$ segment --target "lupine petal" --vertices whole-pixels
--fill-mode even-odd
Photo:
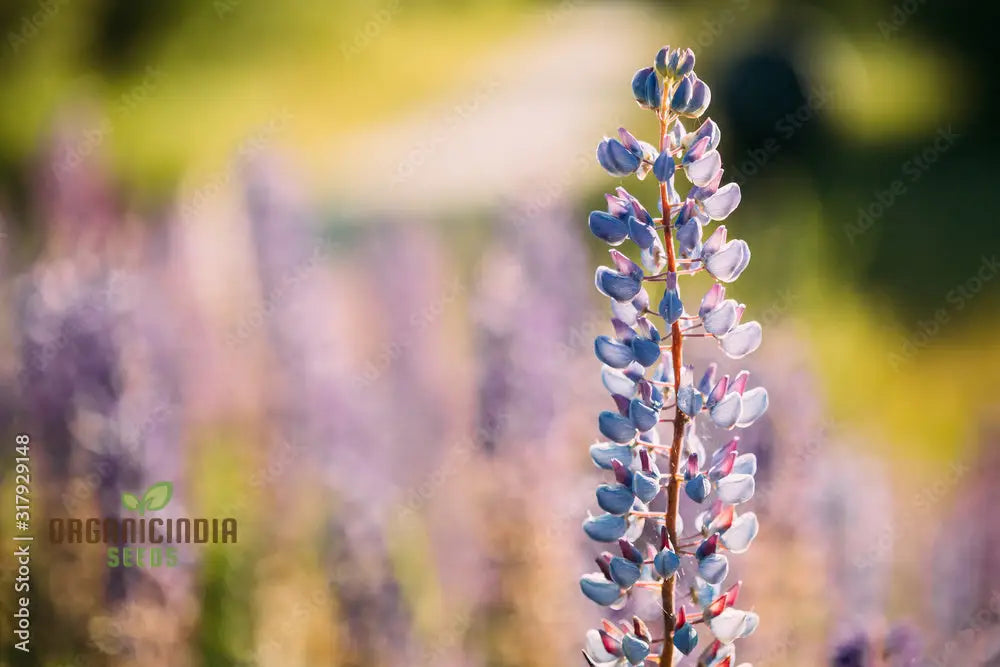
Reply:
[[[737,392],[730,392],[711,408],[709,412],[710,417],[715,424],[721,428],[730,429],[736,424],[741,412],[742,406],[742,398]]]
[[[639,312],[635,307],[632,302],[628,302],[624,303],[611,299],[611,306],[612,312],[615,318],[629,325],[634,325],[638,316]]]
[[[685,385],[678,390],[677,401],[678,408],[687,415],[692,417],[698,414],[702,407],[703,403],[703,399],[700,393],[698,393],[692,385]]]
[[[737,304],[735,300],[729,299],[724,301],[714,309],[703,316],[703,325],[705,330],[709,333],[716,336],[723,336],[733,329],[736,324],[736,308]]]
[[[759,532],[759,523],[757,517],[754,512],[748,512],[736,518],[733,523],[726,531],[722,533],[720,539],[722,543],[727,549],[733,553],[742,553],[748,550],[750,545]]]
[[[621,369],[626,367],[635,360],[634,355],[630,346],[613,339],[605,335],[601,335],[595,338],[595,353],[598,359],[612,368]]]
[[[741,200],[741,193],[740,186],[734,182],[726,185],[720,188],[711,196],[707,198],[702,202],[705,209],[712,220],[724,220],[736,209]]]
[[[680,566],[681,561],[679,557],[675,552],[668,548],[662,548],[654,558],[654,568],[663,578],[668,578],[674,574]]]
[[[632,91],[635,99],[643,108],[650,108],[649,101],[647,95],[647,81],[650,75],[654,75],[653,67],[646,67],[635,72],[631,82]]]
[[[732,471],[733,473],[755,475],[757,471],[757,459],[755,453],[745,453],[736,457],[734,461]]]
[[[754,493],[755,487],[755,478],[751,475],[734,473],[718,481],[716,492],[719,499],[724,503],[735,505],[741,504],[751,499]]]
[[[612,139],[608,143],[608,154],[618,171],[629,174],[635,171],[639,166],[641,152],[631,149],[618,140]]]
[[[723,282],[731,282],[737,279],[748,261],[750,251],[745,241],[738,239],[728,241],[718,252],[712,253],[705,261],[705,267],[711,275]]]
[[[649,249],[652,245],[657,234],[651,225],[641,222],[633,216],[628,219],[628,233],[630,238],[642,249]]]
[[[682,224],[677,230],[678,247],[682,255],[687,256],[695,256],[695,250],[701,242],[702,234],[702,226],[696,219],[690,219]]]
[[[713,150],[708,152],[703,156],[685,167],[685,172],[688,178],[694,185],[701,186],[705,185],[711,181],[722,167],[721,156],[718,151]]]
[[[695,82],[692,88],[692,95],[690,100],[686,109],[686,114],[696,117],[703,114],[710,104],[711,100],[711,91],[708,85],[696,78]]]
[[[708,621],[709,628],[716,639],[724,644],[731,644],[737,639],[741,637],[746,630],[749,622],[747,612],[731,608],[727,608],[717,616]]]
[[[686,623],[674,632],[673,642],[675,647],[682,653],[686,655],[692,652],[697,645],[698,641],[698,637],[697,632],[691,624]]]
[[[628,236],[628,227],[626,223],[611,214],[600,211],[592,211],[589,217],[589,227],[593,235],[611,245],[620,245]]]
[[[629,419],[617,413],[608,411],[602,411],[599,416],[599,429],[602,434],[610,440],[620,443],[627,443],[632,441],[635,437],[636,433],[636,429]]]
[[[616,660],[616,656],[608,651],[605,646],[603,637],[599,631],[595,629],[591,629],[586,632],[585,647],[585,652],[595,665],[608,662],[612,663]]]
[[[581,577],[580,582],[581,589],[585,596],[597,604],[604,606],[608,606],[615,602],[621,595],[621,589],[618,585],[604,577],[602,573],[591,573]]]
[[[693,134],[693,140],[697,140],[704,137],[709,137],[710,141],[708,146],[708,150],[713,150],[717,148],[721,139],[721,131],[719,125],[710,118],[706,118],[702,124]]]
[[[629,417],[633,425],[640,431],[647,431],[655,427],[659,420],[659,411],[636,397],[629,402]]]
[[[715,382],[714,378],[718,368],[718,364],[712,361],[708,366],[697,386],[698,391],[702,394],[706,396],[710,393]]]
[[[702,137],[695,140],[690,146],[681,158],[681,164],[685,167],[702,158],[707,152],[711,151],[710,144],[711,139],[708,137]]]
[[[743,404],[742,411],[737,426],[743,428],[752,424],[761,416],[766,412],[769,402],[767,390],[763,387],[756,387],[745,392],[743,396]]]
[[[640,471],[633,474],[632,485],[632,490],[636,497],[645,503],[651,502],[658,494],[660,490],[660,486],[658,478],[654,475]]]
[[[632,275],[625,275],[607,267],[600,266],[595,273],[595,285],[602,294],[621,302],[631,301],[639,292],[642,286],[641,281]]]
[[[590,446],[590,455],[595,465],[600,468],[608,470],[613,470],[612,460],[624,461],[631,460],[632,454],[632,450],[628,445],[611,443],[597,443]]]
[[[726,243],[727,233],[727,229],[725,225],[719,225],[704,243],[702,254],[702,258],[706,259],[719,251]]]
[[[629,398],[634,397],[637,389],[637,383],[628,377],[623,373],[606,365],[602,367],[602,382],[604,386],[610,393],[620,395]]]
[[[630,665],[642,665],[649,654],[650,650],[649,643],[630,633],[625,636],[622,641],[622,650]]]
[[[626,519],[622,516],[607,514],[603,514],[596,517],[588,517],[583,524],[583,528],[586,534],[593,540],[599,542],[608,543],[615,542],[624,535],[628,527]]]
[[[676,166],[673,156],[667,151],[662,151],[653,164],[653,173],[657,180],[662,183],[666,182],[674,175]]]
[[[711,484],[707,477],[703,474],[699,474],[685,483],[685,493],[695,502],[700,504],[707,498],[711,491]]]
[[[619,556],[615,556],[610,563],[610,574],[613,581],[623,588],[630,588],[640,577],[640,569],[638,565],[631,561]]]
[[[698,575],[707,582],[713,584],[719,584],[724,581],[728,573],[729,566],[727,558],[721,554],[715,553],[707,556],[700,560],[698,566]]]
[[[631,347],[634,359],[644,366],[648,367],[652,366],[656,363],[660,356],[661,351],[658,343],[646,338],[636,337],[631,343]]]
[[[595,629],[591,629],[586,632],[585,647],[585,654],[592,665],[602,665],[605,663],[609,663],[613,664],[617,658],[605,648],[604,641],[600,632]]]
[[[705,407],[711,409],[717,403],[726,395],[729,382],[729,375],[725,374],[719,379],[706,399]]]
[[[670,107],[676,111],[682,110],[686,107],[690,100],[692,92],[692,82],[688,77],[684,77],[678,84],[675,89],[670,101]]]
[[[699,316],[703,318],[710,312],[716,308],[723,300],[725,296],[725,288],[723,285],[716,283],[707,291],[701,302],[699,309]]]
[[[634,501],[634,495],[629,487],[622,484],[603,484],[597,487],[596,494],[597,502],[599,507],[610,514],[617,515],[623,515],[628,513]]]
[[[658,311],[661,316],[667,325],[671,325],[678,320],[683,314],[683,305],[678,292],[675,288],[671,290],[666,290],[660,303]]]
[[[738,359],[749,355],[759,347],[762,341],[762,330],[760,325],[756,320],[739,325],[724,337],[720,339],[720,345],[728,357]],[[760,397],[755,396],[753,400],[759,401]]]

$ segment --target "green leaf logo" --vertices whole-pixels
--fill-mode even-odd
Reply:
[[[147,510],[152,511],[163,509],[169,502],[172,496],[172,483],[168,481],[162,481],[153,484],[146,490],[141,499],[137,498],[134,494],[128,492],[122,493],[122,505],[127,509],[133,511],[137,511],[143,516]]]
[[[122,494],[122,504],[126,509],[134,511],[139,509],[140,501],[135,495],[131,493],[126,492]]]

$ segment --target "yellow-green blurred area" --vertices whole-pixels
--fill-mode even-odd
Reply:
[[[586,457],[598,411],[608,408],[591,342],[607,329],[606,303],[592,290],[593,267],[607,262],[606,247],[587,232],[586,218],[620,184],[655,210],[656,182],[610,178],[594,162],[596,142],[622,125],[655,144],[656,118],[635,105],[628,82],[663,44],[692,47],[714,97],[708,113],[721,125],[725,179],[740,182],[743,203],[727,222],[730,238],[746,238],[754,260],[730,293],[764,324],[765,341],[751,370],[772,394],[769,418],[750,438],[761,460],[761,536],[737,573],[746,582],[741,605],[761,611],[762,628],[733,665],[1000,665],[1000,523],[993,514],[1000,411],[994,388],[1000,371],[1000,247],[997,152],[996,6],[985,2],[730,0],[708,2],[180,0],[5,0],[0,6],[0,281],[3,306],[0,411],[5,433],[36,429],[38,518],[117,511],[116,494],[169,476],[187,513],[238,516],[241,544],[192,549],[176,573],[109,573],[100,556],[38,545],[33,656],[15,654],[4,623],[3,659],[38,665],[579,665],[583,633],[601,617],[576,583],[602,547],[584,543],[579,528],[599,479]],[[863,628],[876,654],[902,626],[923,637],[924,662],[830,661],[835,646]],[[681,285],[689,313],[709,285],[700,275]],[[1,558],[5,619],[15,563]],[[715,349],[694,341],[688,347],[699,372]],[[3,507],[15,488],[4,449]],[[32,340],[46,353],[40,367],[31,362]],[[141,443],[124,455],[107,442]]]

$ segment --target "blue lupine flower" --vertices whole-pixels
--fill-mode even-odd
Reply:
[[[753,511],[737,514],[736,507],[749,501],[755,493],[756,456],[740,452],[738,435],[708,456],[696,429],[697,420],[722,429],[746,428],[760,418],[768,408],[768,392],[762,387],[749,388],[748,371],[717,377],[718,364],[710,363],[696,385],[693,367],[684,364],[680,344],[689,335],[714,338],[722,355],[738,360],[760,346],[763,332],[758,321],[742,322],[746,305],[726,296],[726,287],[746,271],[752,254],[746,241],[728,238],[727,226],[712,223],[727,219],[741,202],[739,184],[722,182],[721,129],[708,117],[691,131],[684,124],[703,115],[711,101],[711,88],[695,74],[695,55],[690,49],[664,47],[656,54],[652,66],[639,69],[632,78],[632,94],[641,107],[656,110],[662,134],[653,142],[642,141],[624,128],[598,145],[597,162],[614,177],[654,175],[659,183],[661,218],[654,218],[639,200],[622,187],[607,195],[607,211],[590,212],[589,231],[611,247],[612,266],[597,268],[594,285],[611,302],[613,334],[595,338],[595,354],[602,363],[601,378],[617,409],[600,412],[597,428],[607,441],[590,446],[590,456],[599,469],[612,471],[614,480],[596,488],[597,505],[606,513],[583,521],[584,532],[598,542],[619,542],[621,557],[604,552],[596,561],[601,571],[581,578],[583,593],[599,604],[619,609],[634,594],[676,576],[685,558],[693,559],[696,570],[690,600],[702,609],[702,619],[715,637],[698,661],[708,667],[736,661],[732,642],[753,632],[760,620],[755,613],[733,609],[739,584],[719,595],[729,571],[728,555],[746,552],[761,529]],[[588,632],[584,654],[589,664],[610,667],[644,664],[654,643],[644,623],[636,617],[632,627],[604,621],[602,628]],[[684,524],[675,510],[650,512],[649,507],[662,489],[683,482],[686,496],[706,508],[695,516],[695,528],[704,538],[694,553],[674,546]],[[659,664],[670,664],[675,650],[687,655],[695,648],[699,636],[686,617],[685,607],[677,604],[676,626],[665,629]],[[679,274],[703,273],[715,280],[701,300],[696,315],[685,312],[678,284]],[[673,408],[674,436],[670,443],[660,441],[661,411]],[[658,540],[639,549],[647,521],[653,521]],[[674,181],[680,177],[691,183],[682,199]],[[649,290],[661,289],[654,313]],[[662,318],[666,339],[650,319]],[[676,462],[686,460],[682,476]]]
[[[658,109],[661,103],[663,92],[663,84],[661,79],[654,70],[653,66],[638,70],[632,78],[632,89],[634,97],[641,107],[649,109]]]
[[[698,637],[697,632],[690,623],[685,623],[678,628],[674,633],[673,643],[681,653],[686,655],[691,653],[697,645],[698,641]]]
[[[622,243],[628,236],[628,223],[608,213],[600,211],[594,211],[590,214],[589,221],[589,225],[592,232],[595,236],[611,245],[616,246]]]
[[[633,665],[639,665],[643,664],[650,651],[649,643],[633,634],[626,634],[622,641],[622,649],[629,663]]]
[[[600,164],[608,173],[614,176],[623,177],[633,173],[638,169],[642,158],[642,153],[630,151],[623,143],[616,139],[606,137],[599,145],[597,151],[597,157]]]

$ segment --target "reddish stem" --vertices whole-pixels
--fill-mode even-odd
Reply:
[[[669,461],[670,479],[667,491],[667,509],[665,515],[666,528],[671,544],[677,545],[676,520],[678,515],[680,486],[677,476],[679,471],[682,440],[687,416],[676,407],[673,425],[673,435]],[[660,655],[660,665],[673,665],[673,634],[676,623],[675,600],[676,574],[663,582],[661,593],[664,628],[664,640]],[[677,259],[670,225],[671,211],[666,183],[659,183],[659,189],[664,225],[664,243],[667,255],[667,272],[677,272]],[[683,338],[679,320],[672,323],[670,351],[673,370],[675,395],[680,388]],[[668,87],[664,86],[663,98],[659,112],[660,152],[668,150]]]

